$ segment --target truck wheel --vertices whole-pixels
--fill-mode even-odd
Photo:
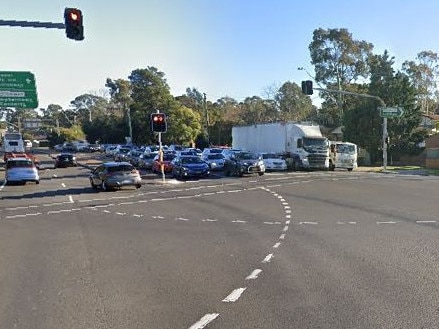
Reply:
[[[350,173],[353,169],[354,168],[347,168],[347,169]]]
[[[329,169],[330,171],[334,171],[335,169],[335,164],[334,166],[331,162],[329,165]]]

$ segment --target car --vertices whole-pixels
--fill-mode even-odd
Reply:
[[[73,166],[77,166],[76,156],[74,154],[68,153],[62,153],[58,155],[57,155],[55,159],[55,168],[64,168]]]
[[[281,156],[274,153],[261,153],[258,155],[260,155],[267,171],[282,171],[287,170],[287,165],[285,160],[280,157]]]
[[[264,175],[265,171],[265,166],[261,158],[257,153],[241,151],[230,155],[230,158],[226,158],[224,166],[224,172],[226,176],[235,175],[242,177],[245,174],[251,174],[256,173],[260,176]]]
[[[40,179],[38,169],[35,164],[31,159],[22,157],[24,158],[7,158],[5,166],[5,178],[6,184],[17,183],[21,183],[26,184],[26,182],[34,182],[39,185]]]
[[[113,155],[115,161],[119,161],[120,162],[124,161],[128,161],[128,155],[131,150],[131,148],[121,147],[114,153],[114,157]]]
[[[208,163],[212,171],[219,171],[224,169],[225,158],[223,154],[219,153],[210,153],[212,154],[207,154],[202,157],[202,159]]]
[[[103,191],[107,191],[111,189],[121,188],[125,186],[133,186],[139,189],[142,185],[142,179],[138,170],[128,162],[105,162],[94,169],[91,173],[89,177],[90,184],[93,189],[97,189],[99,188]]]
[[[151,170],[153,165],[154,159],[157,154],[155,153],[144,153],[140,155],[138,165],[140,169]]]
[[[24,144],[26,148],[31,148],[33,147],[33,143],[29,140],[24,140]]]
[[[172,175],[173,177],[181,179],[193,177],[208,177],[210,174],[210,168],[208,164],[197,155],[186,155],[184,156],[179,156],[175,157],[172,161]]]
[[[163,161],[162,161],[164,168],[164,173],[168,173],[172,172],[172,161],[175,157],[175,154],[172,152],[168,152],[163,154]],[[155,155],[154,160],[152,166],[152,171],[155,173],[161,173],[161,168],[160,155],[159,154]]]

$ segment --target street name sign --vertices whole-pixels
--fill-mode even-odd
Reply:
[[[380,112],[380,116],[384,118],[391,118],[400,117],[404,114],[404,110],[402,108],[396,107],[381,107],[379,108]]]
[[[38,108],[38,101],[35,78],[34,74],[30,72],[20,71],[16,72],[10,71],[0,71],[0,107],[30,108]]]

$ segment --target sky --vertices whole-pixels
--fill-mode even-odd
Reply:
[[[0,0],[0,20],[37,21],[63,23],[64,7],[81,8],[84,18],[84,41],[67,40],[64,30],[0,26],[0,71],[29,71],[35,74],[40,108],[45,108],[50,104],[58,104],[67,109],[75,97],[87,93],[103,96],[108,94],[105,85],[106,79],[127,79],[133,70],[153,66],[163,72],[172,94],[178,96],[185,94],[186,88],[196,88],[213,102],[222,97],[228,96],[240,101],[252,96],[267,97],[269,91],[289,81],[299,84],[314,74],[308,47],[312,40],[313,31],[319,28],[330,29],[347,28],[354,40],[363,40],[374,44],[374,53],[381,54],[386,50],[396,59],[395,69],[400,69],[402,62],[415,59],[419,52],[429,50],[439,53],[439,18],[439,0],[402,1],[394,0],[331,0],[298,1],[288,0],[158,0],[69,0]],[[318,102],[318,97],[313,94],[313,100]]]

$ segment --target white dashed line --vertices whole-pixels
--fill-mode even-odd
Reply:
[[[224,302],[234,302],[239,299],[242,294],[246,289],[246,287],[244,288],[240,288],[236,289],[230,293],[227,297],[222,300]]]
[[[68,196],[69,200],[70,203],[74,203],[73,197],[70,195]]]
[[[279,240],[284,240],[285,238],[285,234],[281,234],[279,238]]]
[[[273,256],[273,254],[271,253],[267,255],[262,262],[262,263],[266,263],[270,262]]]
[[[204,328],[211,322],[219,316],[219,313],[211,313],[203,316],[199,321],[192,325],[189,329],[200,329]]]
[[[283,229],[283,233],[284,232],[288,231],[289,227],[287,226],[286,225]]]
[[[290,220],[288,220],[284,223],[287,225],[291,224],[290,223]]]
[[[218,220],[216,219],[202,219],[203,222],[215,222]]]
[[[319,223],[315,222],[305,221],[303,222],[299,222],[300,225],[304,225],[302,224],[309,225],[316,225]]]
[[[63,183],[60,185],[65,188],[67,186],[65,185],[67,184]]]
[[[274,245],[273,246],[274,249],[280,248],[278,247],[282,244],[279,242],[278,242]]]
[[[131,216],[136,217],[143,217],[143,215],[139,214],[134,214]]]
[[[135,202],[121,202],[123,203],[119,203],[119,205],[131,205],[137,203]]]
[[[6,216],[6,219],[19,218],[21,218],[29,216],[34,216],[41,215],[41,213],[39,212],[37,213],[33,213],[18,215],[14,215]]]
[[[250,275],[245,278],[245,280],[253,280],[257,279],[259,275],[262,271],[261,269],[255,269]]]
[[[376,222],[377,225],[384,224],[396,224],[396,222],[392,221],[382,221],[380,222]]]
[[[418,220],[415,222],[419,224],[430,223],[435,223],[438,221],[432,220]]]
[[[126,213],[116,212],[116,214],[122,216],[126,215]]]
[[[237,220],[234,220],[230,222],[234,223],[247,223],[247,221]]]
[[[190,219],[179,217],[177,218],[175,218],[175,220],[184,221],[190,221]]]

